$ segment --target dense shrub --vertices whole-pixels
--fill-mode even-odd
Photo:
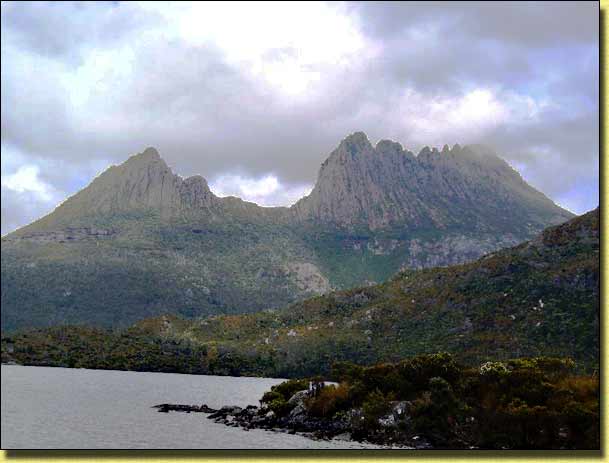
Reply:
[[[306,390],[309,388],[309,379],[292,379],[279,384],[274,386],[272,386],[271,390],[276,392],[282,396],[285,400],[289,400],[295,393],[299,391]]]
[[[290,411],[290,407],[288,403],[289,399],[297,392],[303,390],[307,390],[309,386],[309,380],[305,379],[300,380],[290,380],[271,387],[271,390],[265,393],[260,401],[262,405],[264,405],[272,411],[278,416],[282,416],[286,414]]]
[[[369,393],[362,405],[362,413],[366,429],[373,431],[379,427],[379,419],[389,413],[391,409],[391,402],[396,399],[394,392],[387,395],[376,389]]]
[[[346,409],[350,403],[350,385],[343,383],[337,386],[331,385],[323,387],[315,397],[310,398],[307,402],[307,408],[310,415],[318,417],[331,417],[338,411]]]
[[[425,391],[414,403],[412,409],[413,427],[416,432],[423,433],[436,442],[449,442],[456,437],[456,426],[459,421],[463,421],[463,413],[468,409],[455,395],[451,386],[447,381],[440,377],[434,377],[429,380],[429,391]]]
[[[350,416],[353,437],[383,441],[389,432],[396,441],[412,432],[423,436],[436,447],[464,447],[531,449],[557,449],[561,448],[588,449],[599,447],[599,382],[596,376],[573,376],[574,364],[570,359],[546,358],[523,358],[498,362],[485,362],[477,368],[467,368],[457,364],[449,354],[442,353],[415,357],[397,363],[364,367],[347,363],[336,364],[333,369],[333,377],[340,380],[339,386],[326,386],[307,402],[308,411],[311,416],[324,418]],[[388,430],[383,428],[381,419],[391,413],[395,401],[406,401],[409,424],[399,423]],[[275,403],[279,407],[290,398],[280,394],[276,390],[294,392],[300,388],[292,381],[276,387],[264,397],[267,403]]]

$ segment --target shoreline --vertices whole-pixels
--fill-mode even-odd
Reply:
[[[379,449],[414,450],[433,449],[430,445],[425,443],[415,446],[394,442],[376,442],[365,440],[359,440],[352,438],[350,432],[346,431],[337,433],[323,428],[315,430],[300,430],[280,424],[281,420],[277,421],[274,416],[270,416],[267,412],[262,419],[256,412],[265,410],[250,404],[244,408],[236,406],[224,406],[217,410],[211,408],[205,404],[200,406],[194,405],[172,404],[159,404],[150,408],[157,408],[160,413],[178,412],[183,413],[201,413],[207,415],[206,418],[229,427],[239,428],[247,433],[252,429],[256,429],[285,434],[296,435],[316,441],[329,441],[350,442],[379,447]]]

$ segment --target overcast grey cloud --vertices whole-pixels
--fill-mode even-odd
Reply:
[[[265,205],[290,204],[311,188],[321,162],[344,136],[363,129],[372,141],[391,137],[413,151],[425,145],[487,143],[521,171],[527,180],[563,206],[580,213],[598,205],[599,114],[598,9],[597,2],[515,3],[369,2],[285,4],[243,4],[136,2],[31,3],[1,2],[1,52],[2,234],[10,231],[53,209],[57,202],[80,189],[109,164],[117,163],[148,146],[155,146],[179,175],[202,174],[218,194],[235,194]]]

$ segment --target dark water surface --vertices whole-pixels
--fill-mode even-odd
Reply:
[[[1,443],[3,449],[236,449],[327,449],[374,448],[357,443],[341,441],[317,441],[301,436],[262,430],[247,431],[215,423],[200,413],[159,413],[150,406],[162,403],[206,404],[213,408],[229,405],[245,406],[251,404],[258,405],[258,399],[273,385],[283,381],[279,379],[210,376],[20,366],[1,365]]]

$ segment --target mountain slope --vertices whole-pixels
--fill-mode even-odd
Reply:
[[[380,141],[374,149],[363,133],[348,136],[322,166],[316,186],[310,195],[291,207],[266,208],[233,197],[217,198],[200,175],[184,179],[173,173],[155,149],[149,148],[118,166],[112,166],[49,215],[2,238],[2,330],[66,323],[125,326],[140,319],[170,312],[190,317],[222,313],[254,312],[269,307],[276,307],[331,290],[383,281],[401,269],[448,265],[472,260],[485,253],[526,240],[546,226],[564,221],[572,216],[525,183],[505,162],[476,146],[423,152],[416,157],[394,142]]]
[[[311,374],[328,367],[331,360],[349,360],[367,363],[398,360],[416,354],[449,351],[468,363],[525,356],[571,356],[583,367],[597,369],[599,356],[599,210],[596,209],[563,225],[549,228],[534,240],[486,256],[475,262],[452,267],[403,272],[385,284],[329,294],[298,303],[280,311],[235,317],[220,317],[194,322],[175,321],[159,325],[151,321],[141,324],[168,336],[221,345],[236,358],[249,359],[243,362],[266,364],[263,359],[278,359],[274,374]]]
[[[580,370],[591,372],[599,368],[599,321],[600,301],[599,210],[597,209],[564,224],[549,228],[533,240],[485,256],[477,261],[452,267],[405,271],[383,284],[337,292],[299,302],[280,310],[268,310],[254,314],[217,316],[195,320],[164,316],[142,321],[126,331],[116,334],[91,333],[79,328],[56,328],[34,332],[3,340],[4,357],[25,363],[110,368],[147,369],[170,368],[186,372],[221,374],[249,374],[282,377],[304,376],[327,372],[333,362],[346,360],[364,364],[393,361],[419,354],[445,351],[453,353],[460,361],[476,365],[489,360],[539,356],[572,357]],[[181,370],[172,354],[163,355],[163,345],[195,354],[187,354],[179,361],[190,366]],[[13,347],[12,356],[7,356],[8,343]]]

